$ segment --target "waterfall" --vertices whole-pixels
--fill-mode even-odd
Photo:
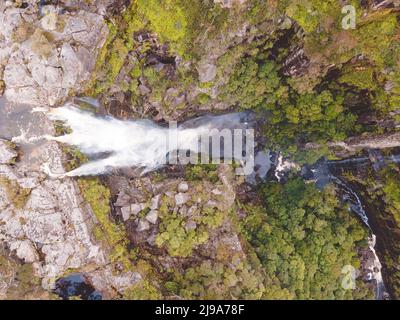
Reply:
[[[350,204],[350,209],[357,214],[370,231],[370,235],[368,238],[368,247],[374,261],[367,268],[368,272],[367,279],[376,281],[376,299],[380,300],[384,298],[385,288],[381,271],[382,266],[375,250],[376,242],[376,237],[369,223],[369,220],[360,197],[346,182],[332,174],[332,167],[350,167],[371,164],[370,158],[366,157],[362,157],[360,158],[348,159],[333,161],[327,161],[323,160],[319,161],[311,168],[304,168],[307,174],[311,174],[307,178],[316,182],[317,187],[322,189],[327,183],[334,182],[345,195],[343,200]],[[394,162],[399,159],[395,157],[387,157],[389,158],[384,158],[385,162]]]
[[[113,168],[136,167],[142,169],[142,173],[157,169],[166,163],[168,157],[173,158],[178,155],[180,161],[189,151],[193,157],[191,160],[198,159],[197,154],[205,152],[215,161],[220,159],[223,152],[225,162],[235,160],[254,166],[254,157],[252,147],[254,147],[254,136],[252,129],[248,129],[252,122],[252,114],[248,112],[235,113],[218,116],[205,116],[190,120],[178,126],[162,127],[149,120],[119,120],[110,116],[104,117],[97,116],[93,113],[82,110],[71,102],[61,107],[52,109],[35,108],[34,112],[45,112],[50,119],[63,121],[71,129],[71,133],[59,137],[47,136],[43,138],[78,147],[80,151],[89,156],[95,157],[108,155],[99,159],[91,161],[67,173],[54,173],[45,167],[48,174],[54,177],[98,175],[109,172]],[[213,145],[210,151],[210,140],[216,141],[217,147]],[[243,140],[245,140],[245,149],[243,149]],[[242,150],[246,151],[244,156]]]
[[[350,204],[351,210],[355,212],[362,220],[367,227],[371,230],[371,234],[368,238],[368,245],[369,249],[373,256],[374,261],[371,268],[369,270],[368,276],[368,280],[376,280],[376,299],[382,301],[385,290],[384,284],[381,271],[382,267],[378,256],[377,256],[375,248],[376,244],[376,235],[372,233],[372,228],[370,227],[368,217],[360,198],[356,192],[348,185],[340,179],[330,174],[330,179],[341,188],[342,191],[346,193],[347,199],[346,199]]]
[[[369,224],[368,217],[364,209],[361,201],[357,193],[352,190],[351,187],[338,178],[332,175],[330,175],[330,179],[341,188],[341,190],[345,192],[347,198],[344,200],[346,200],[350,203],[351,207],[351,208],[361,219],[367,227],[371,230],[371,228]]]
[[[368,276],[368,280],[376,280],[376,299],[379,300],[383,299],[385,288],[381,272],[382,266],[378,257],[375,250],[376,242],[376,235],[372,233],[372,228],[370,227],[368,217],[360,198],[356,192],[348,185],[340,179],[330,174],[330,179],[341,188],[342,191],[346,193],[347,199],[344,199],[349,202],[351,210],[355,212],[361,219],[364,223],[371,231],[371,236],[368,237],[368,245],[369,249],[373,256],[374,261],[372,266],[369,270]]]

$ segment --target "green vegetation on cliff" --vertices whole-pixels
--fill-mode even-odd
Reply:
[[[346,290],[342,288],[343,275],[342,270],[346,265],[350,265],[357,269],[360,265],[357,248],[366,245],[365,241],[367,234],[356,218],[344,207],[339,202],[333,188],[329,187],[322,192],[316,189],[314,185],[305,183],[299,179],[292,179],[283,185],[274,183],[266,184],[261,193],[265,200],[265,207],[244,206],[247,215],[241,225],[246,238],[251,244],[265,271],[267,283],[275,286],[273,291],[269,291],[267,284],[264,298],[278,298],[284,294],[285,298],[302,299],[350,299],[371,298],[371,293],[361,281],[357,281],[357,290]]]
[[[129,259],[129,253],[127,247],[129,243],[126,236],[125,230],[123,225],[115,223],[110,217],[110,190],[102,184],[97,178],[80,178],[78,183],[84,198],[90,206],[98,222],[98,224],[94,226],[93,232],[97,240],[102,242],[110,251],[110,259],[112,263],[120,262],[125,268],[130,269],[131,267],[131,262]]]
[[[21,188],[18,183],[17,181],[11,180],[3,176],[0,176],[0,186],[4,188],[7,195],[8,199],[13,206],[18,209],[23,209],[26,203],[31,192],[31,189],[25,188]]]
[[[347,173],[348,179],[357,184],[357,188],[362,191],[362,198],[365,203],[368,203],[368,209],[373,219],[374,227],[376,229],[378,240],[378,251],[380,260],[385,268],[384,277],[385,283],[394,299],[400,299],[400,272],[398,267],[400,263],[400,172],[397,165],[388,165],[387,167],[377,171],[370,169],[350,175]]]

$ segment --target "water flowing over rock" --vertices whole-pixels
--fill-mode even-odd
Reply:
[[[111,117],[103,117],[81,110],[71,102],[61,107],[54,109],[37,108],[36,111],[44,112],[50,119],[62,121],[72,129],[72,133],[57,137],[45,134],[42,138],[67,144],[78,147],[82,152],[89,156],[104,154],[109,155],[84,164],[66,174],[46,169],[47,174],[53,177],[98,175],[109,172],[113,169],[133,167],[141,169],[141,174],[160,168],[166,164],[181,161],[183,152],[191,151],[191,158],[194,154],[205,153],[218,160],[226,155],[225,161],[239,160],[252,171],[253,158],[251,150],[254,139],[252,128],[253,120],[251,112],[244,112],[234,113],[217,116],[204,116],[189,120],[176,127],[162,127],[151,121],[147,120],[122,121]],[[231,140],[230,146],[225,149],[215,142],[220,140],[224,130],[228,133]],[[250,150],[245,156],[241,155],[243,150]],[[236,148],[243,148],[240,150],[233,150]],[[213,143],[210,146],[210,137]],[[247,137],[246,143],[242,142]],[[236,130],[240,130],[238,135]]]

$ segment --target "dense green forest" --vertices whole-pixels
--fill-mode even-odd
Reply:
[[[242,223],[242,227],[246,238],[251,244],[265,271],[269,283],[276,285],[281,288],[288,298],[307,299],[349,299],[372,298],[371,292],[365,289],[365,284],[359,281],[357,290],[353,291],[344,290],[341,285],[342,269],[346,264],[359,268],[359,258],[356,253],[356,248],[365,245],[366,232],[355,217],[349,214],[348,208],[339,203],[334,189],[331,185],[321,192],[311,184],[305,184],[301,179],[292,179],[284,184],[270,183],[264,186],[261,193],[265,201],[264,207],[245,206],[248,215]],[[267,285],[265,297],[274,299],[276,292],[270,290]]]

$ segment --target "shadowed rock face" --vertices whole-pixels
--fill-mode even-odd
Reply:
[[[310,65],[310,63],[309,59],[305,56],[304,49],[299,47],[297,47],[292,50],[291,51],[288,56],[283,63],[283,67],[282,71],[284,75],[291,76],[297,76],[304,75],[307,71]]]
[[[335,142],[329,143],[329,146],[333,148],[339,148],[334,153],[339,157],[348,157],[357,153],[362,150],[382,149],[386,149],[395,148],[400,146],[400,132],[394,132],[392,133],[388,133],[377,135],[367,135],[352,137],[344,141],[339,142]],[[316,147],[309,143],[306,147],[311,149]]]

